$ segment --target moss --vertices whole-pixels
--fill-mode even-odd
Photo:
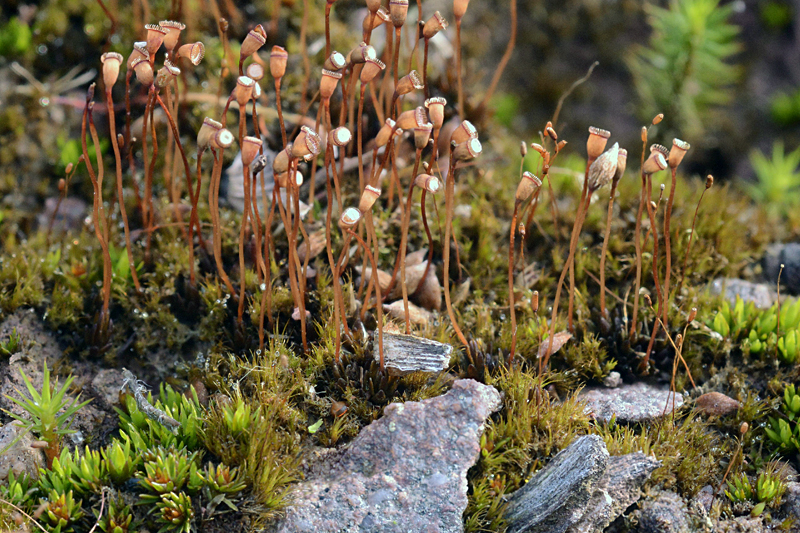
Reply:
[[[682,418],[668,416],[651,426],[639,429],[615,425],[610,425],[598,428],[611,455],[620,455],[640,451],[647,455],[653,454],[662,464],[651,476],[647,484],[676,489],[689,496],[693,496],[704,486],[710,484],[714,487],[722,478],[724,471],[720,464],[721,459],[733,457],[734,445],[729,441],[724,440],[693,412]]]

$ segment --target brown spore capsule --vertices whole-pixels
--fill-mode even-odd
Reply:
[[[242,43],[240,50],[240,61],[241,61],[250,56],[262,47],[266,41],[267,35],[262,25],[258,24],[254,29],[249,31]]]
[[[203,43],[199,41],[193,43],[185,44],[179,47],[178,52],[178,56],[188,58],[191,63],[196,66],[200,64],[205,54],[205,47]]]
[[[587,140],[587,154],[590,159],[595,159],[601,155],[605,149],[608,140],[611,134],[609,131],[592,126],[589,129],[589,136]]]

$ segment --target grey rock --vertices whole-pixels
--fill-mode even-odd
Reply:
[[[38,468],[45,465],[45,456],[42,450],[31,447],[34,439],[30,432],[26,432],[17,422],[0,427],[0,482],[6,482],[9,472],[13,472],[14,476],[18,477],[23,473],[35,479],[38,475]]]
[[[40,229],[47,229],[50,225],[52,220],[52,232],[57,233],[64,232],[68,230],[81,230],[86,216],[89,212],[86,202],[80,199],[67,196],[61,202],[59,206],[58,197],[50,197],[45,200],[44,210],[37,215],[37,223]]]
[[[119,394],[121,389],[121,385],[123,381],[122,375],[122,371],[118,369],[102,369],[96,374],[92,380],[91,385],[96,397],[104,402],[107,406],[112,407],[119,404]]]
[[[383,346],[385,367],[391,375],[401,376],[415,371],[432,372],[439,372],[445,369],[449,363],[453,348],[448,344],[411,335],[400,334],[383,331]],[[374,346],[373,355],[376,361],[380,359],[379,345],[376,330],[374,336]]]
[[[740,279],[732,278],[718,278],[713,281],[710,288],[712,294],[723,294],[733,305],[737,295],[742,298],[745,302],[753,302],[758,309],[765,309],[772,306],[776,298],[775,284],[755,283]]]
[[[437,532],[446,533],[463,531],[462,514],[467,504],[467,471],[474,463],[480,452],[479,440],[487,417],[500,406],[501,400],[497,390],[472,380],[457,380],[445,395],[423,401],[389,405],[385,408],[383,417],[362,430],[356,439],[340,452],[327,455],[323,464],[298,487],[294,495],[294,503],[287,509],[284,517],[272,524],[268,531],[284,533],[309,531],[318,532]]]
[[[659,461],[640,452],[630,454],[610,457],[608,463],[606,471],[596,486],[593,494],[586,507],[584,515],[580,521],[569,529],[569,533],[600,533],[630,506],[640,498],[641,488],[652,472],[661,465]]]
[[[764,533],[776,531],[775,522],[769,527],[765,522],[763,516],[752,518],[748,516],[741,516],[730,519],[719,520],[716,524],[713,530],[716,533]],[[789,531],[796,531],[796,529],[792,529]]]
[[[659,491],[654,498],[645,500],[638,512],[639,526],[640,533],[688,533],[692,531],[688,507],[682,498],[674,492],[668,491]]]
[[[538,472],[520,489],[509,496],[505,517],[509,524],[508,533],[532,532],[563,533],[580,521],[598,483],[605,472],[609,459],[608,452],[602,439],[595,434],[578,438],[566,448],[557,454],[543,469]]]
[[[610,389],[603,387],[592,387],[584,389],[579,396],[580,400],[586,402],[586,408],[598,421],[609,422],[615,415],[617,422],[639,423],[657,419],[663,415],[672,413],[673,409],[677,410],[683,403],[683,398],[669,391],[668,387],[659,387],[642,382],[632,384],[626,384],[614,389]]]
[[[696,494],[692,500],[692,503],[697,505],[703,508],[705,512],[709,512],[713,503],[714,499],[714,488],[710,485],[706,485]]]
[[[765,281],[774,287],[777,281],[780,265],[783,264],[784,268],[781,274],[781,284],[786,287],[791,294],[800,294],[800,243],[789,243],[785,244],[774,244],[769,246],[762,262]]]
[[[608,388],[615,388],[619,387],[622,383],[622,379],[620,373],[616,371],[612,371],[603,381],[603,385]]]
[[[789,517],[793,517],[800,522],[800,482],[788,482],[786,485],[786,489],[782,498],[783,502],[781,509],[782,513]]]

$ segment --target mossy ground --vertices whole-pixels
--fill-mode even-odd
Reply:
[[[308,282],[310,352],[302,353],[299,325],[291,319],[293,304],[287,285],[287,243],[278,237],[271,286],[260,290],[250,262],[244,327],[236,325],[237,295],[228,295],[208,252],[196,248],[197,284],[189,284],[188,251],[179,228],[165,224],[154,232],[149,260],[143,260],[143,235],[134,245],[143,292],[134,291],[124,249],[124,238],[116,210],[111,214],[112,276],[111,337],[100,347],[90,339],[101,297],[102,256],[90,222],[65,234],[35,227],[31,211],[5,203],[0,209],[0,318],[31,307],[57,336],[65,354],[60,370],[66,376],[72,358],[91,358],[99,366],[126,366],[151,384],[167,381],[161,404],[195,409],[199,420],[188,448],[205,454],[204,460],[238,469],[248,488],[236,501],[239,511],[219,520],[265,523],[290,501],[292,483],[302,478],[302,464],[317,447],[333,447],[349,441],[391,402],[423,399],[442,393],[454,377],[474,377],[504,392],[503,408],[491,418],[481,442],[481,456],[469,475],[470,503],[464,517],[468,531],[501,531],[503,496],[520,487],[531,474],[579,434],[602,434],[612,455],[641,450],[663,461],[647,485],[672,489],[689,498],[705,485],[719,487],[724,476],[759,473],[780,451],[763,433],[769,415],[778,416],[784,386],[800,380],[796,367],[780,364],[770,351],[755,357],[737,340],[720,339],[710,327],[722,298],[711,294],[708,282],[720,276],[755,277],[755,264],[767,243],[797,234],[799,215],[781,225],[730,185],[716,185],[704,195],[685,272],[682,265],[694,212],[705,183],[696,177],[679,175],[672,218],[673,288],[683,279],[682,291],[673,295],[668,312],[671,338],[682,332],[691,308],[699,312],[686,331],[682,354],[702,393],[717,389],[743,402],[737,414],[709,419],[692,410],[691,402],[674,416],[647,425],[625,426],[593,422],[574,394],[583,386],[599,383],[614,368],[625,378],[669,382],[675,351],[666,337],[656,339],[652,371],[645,377],[639,369],[656,313],[644,305],[640,310],[641,333],[627,339],[635,261],[633,236],[639,199],[638,147],[630,146],[629,170],[618,187],[606,268],[610,322],[600,321],[597,279],[607,203],[607,188],[596,193],[580,237],[576,262],[576,337],[553,358],[550,372],[540,377],[535,355],[546,334],[555,285],[566,257],[585,166],[582,135],[576,133],[549,173],[554,195],[544,191],[516,268],[533,273],[516,284],[517,352],[514,366],[504,366],[511,342],[507,277],[507,243],[520,164],[518,141],[542,142],[541,137],[518,138],[503,126],[487,122],[480,128],[485,154],[458,175],[454,227],[462,268],[451,267],[458,320],[476,349],[470,362],[445,313],[437,313],[431,323],[413,328],[416,334],[450,343],[456,348],[449,368],[439,376],[390,377],[373,361],[371,343],[358,332],[374,329],[377,319],[368,312],[363,330],[355,320],[340,363],[333,362],[333,290],[327,261],[320,256],[310,264],[318,274]],[[381,268],[391,271],[400,237],[398,202],[391,199],[375,211]],[[4,109],[0,136],[41,135],[41,108],[21,97]],[[215,92],[216,81],[202,88],[197,80],[216,80],[224,52],[217,37],[204,35],[208,58],[190,78],[190,94]],[[222,210],[223,262],[233,281],[238,281],[238,213]],[[274,323],[264,350],[258,347],[258,316],[262,290],[272,290]],[[298,62],[284,80],[286,108],[298,110],[304,67]],[[13,172],[14,154],[0,148],[3,165],[1,193],[11,195],[25,180]],[[188,435],[180,432],[176,440],[142,420],[140,430],[149,432],[144,444],[151,447],[175,445]],[[193,133],[213,106],[195,104],[181,118],[181,130]],[[409,251],[421,249],[428,244],[415,208],[412,218]],[[437,275],[442,278],[441,224],[430,215]],[[90,199],[89,180],[81,169],[71,184],[69,195]],[[344,25],[333,25],[333,48],[348,50],[352,41]],[[122,23],[112,47],[125,54],[134,29]],[[645,251],[642,286],[654,298],[650,247]],[[349,175],[342,186],[347,205],[358,201],[357,181]],[[157,209],[169,219],[166,188],[156,181]],[[176,395],[193,387],[207,391],[205,400],[178,400]],[[322,228],[325,206],[315,205],[308,232]],[[298,27],[303,7],[297,2],[287,10],[291,29]],[[84,16],[84,23],[108,27],[94,6]],[[99,492],[87,491],[82,508],[99,510]],[[355,272],[344,276],[345,294],[359,294]],[[693,392],[683,367],[676,375],[676,390]],[[71,3],[54,2],[46,11],[49,21],[60,10],[68,14]],[[540,174],[536,151],[529,151],[523,167]],[[26,109],[38,110],[24,127],[10,128]],[[310,16],[308,31],[315,36],[323,33],[322,19]],[[127,202],[134,230],[143,227],[135,204]],[[735,512],[732,502],[720,497],[715,513]],[[340,418],[331,413],[333,402],[344,402],[349,410]],[[32,192],[40,199],[55,188],[41,182]],[[300,53],[294,33],[287,40],[291,55]],[[170,11],[163,2],[150,2],[154,13]],[[211,220],[207,205],[200,201],[200,220]],[[534,290],[540,295],[538,313],[530,307]],[[70,134],[62,144],[61,155],[78,136]],[[566,328],[565,312],[560,313],[556,331]],[[245,428],[235,425],[236,415],[250,420]],[[110,178],[104,192],[106,200],[114,196]],[[184,20],[191,29],[205,27],[191,18]],[[101,46],[100,31],[86,46]],[[653,127],[650,138],[668,144]],[[30,511],[39,500],[23,500]],[[136,520],[153,520],[136,510]],[[334,251],[342,245],[334,230]],[[199,490],[196,500],[212,500]],[[208,198],[206,181],[199,198]],[[0,507],[0,521],[9,515]]]

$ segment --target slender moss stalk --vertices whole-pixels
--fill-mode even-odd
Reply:
[[[293,256],[296,262],[296,272],[298,280],[299,302],[302,341],[304,352],[308,353],[307,332],[307,323],[305,299],[306,276],[305,275],[310,254],[306,254],[305,263],[301,268],[297,250],[297,241],[298,229],[301,229],[305,241],[310,243],[310,239],[305,231],[300,214],[299,202],[300,190],[295,177],[297,163],[295,162],[289,185],[291,188],[294,207],[294,222],[291,241],[292,252],[289,257]]]
[[[643,170],[641,172],[641,182],[640,199],[637,214],[634,238],[634,242],[636,253],[636,275],[634,289],[634,304],[631,322],[630,337],[633,338],[636,333],[638,324],[638,316],[642,270],[642,253],[643,249],[641,239],[641,224],[645,203],[649,202],[646,196],[646,177]],[[647,140],[647,127],[642,127],[642,140],[643,142],[640,169],[644,166]]]
[[[332,227],[333,193],[331,184],[332,178],[331,173],[335,173],[335,162],[333,159],[333,147],[330,138],[326,144],[325,159],[326,183],[326,191],[327,201],[325,230],[326,236],[326,250],[331,270],[334,294],[334,308],[335,350],[334,359],[337,364],[340,360],[341,346],[341,332],[340,317],[342,297],[340,282],[332,250]],[[325,109],[326,124],[329,131],[331,131],[331,124],[330,109],[327,105]],[[310,255],[310,248],[306,247],[306,255]],[[330,166],[333,167],[332,171],[328,171]]]
[[[496,68],[489,87],[477,109],[479,114],[485,110],[491,98],[510,59],[515,47],[517,32],[517,0],[510,0],[511,31],[508,44],[502,57]],[[460,77],[459,79],[459,88],[460,86]]]
[[[458,324],[451,302],[449,286],[450,248],[450,244],[452,228],[452,221],[454,209],[454,191],[456,164],[455,158],[451,154],[449,171],[446,178],[445,197],[446,208],[445,219],[445,236],[442,244],[443,248],[444,270],[444,289],[445,301],[449,317],[454,330],[459,339],[469,354],[469,345],[461,329]]]
[[[128,167],[131,177],[131,182],[133,186],[138,209],[143,212],[142,200],[138,185],[135,179],[135,168],[133,154],[133,140],[131,136],[131,120],[130,83],[134,70],[129,68],[126,74],[125,95],[125,102],[126,116],[124,138],[124,144],[126,148],[126,152],[128,163]]]
[[[399,257],[395,263],[390,282],[386,292],[387,294],[391,292],[396,284],[398,269],[404,270],[401,276],[401,285],[405,285],[405,264],[404,260],[406,252],[412,202],[413,191],[421,157],[422,150],[417,148],[414,166],[403,213],[403,218],[401,222],[401,241]],[[407,298],[403,298],[405,302],[407,308]],[[404,295],[407,288],[403,287]]]
[[[116,130],[114,106],[111,87],[108,87],[105,92],[107,113],[108,114],[109,128],[112,145],[114,151],[118,201],[122,218],[125,237],[127,254],[129,262],[129,266],[134,286],[137,292],[141,292],[141,288],[136,270],[131,240],[128,220],[123,191],[122,180],[122,164],[121,157]]]
[[[148,133],[148,127],[154,100],[154,95],[155,89],[151,84],[143,117],[142,140],[142,147],[143,167],[145,171],[144,181],[145,180],[143,204],[143,219],[146,232],[145,258],[149,263],[153,227],[152,206],[152,175],[150,171],[148,145],[147,141]]]
[[[570,281],[569,290],[568,325],[569,331],[574,333],[573,313],[574,307],[575,280],[574,277],[574,256],[572,261],[568,262],[567,266],[569,267],[569,283]],[[588,189],[590,167],[594,160],[590,155],[587,160],[582,191],[581,200],[579,205],[582,205],[588,196],[591,196]],[[577,241],[579,239],[580,227],[578,229],[578,235],[574,234],[576,226],[573,226],[573,233],[571,237],[571,243],[573,238]],[[553,141],[556,141],[555,136]],[[576,218],[576,224],[578,221]],[[581,221],[581,227],[583,222]]]
[[[256,222],[256,248],[259,254],[258,259],[262,274],[262,297],[260,302],[259,323],[259,347],[264,350],[264,319],[266,314],[269,326],[273,325],[271,293],[270,249],[271,233],[271,220],[269,219],[263,235],[264,243],[263,250],[261,246],[262,230],[262,222],[258,206],[258,200],[256,192],[257,182],[257,176],[260,180],[261,196],[265,213],[268,212],[264,170],[263,168],[253,177],[252,190],[252,207]],[[261,139],[256,97],[251,98],[253,125],[256,139]],[[263,156],[263,144],[259,149],[259,153]]]
[[[296,264],[292,250],[293,244],[291,241],[291,234],[292,222],[290,217],[291,203],[291,191],[287,182],[286,186],[287,206],[284,206],[280,191],[276,196],[279,210],[284,226],[289,237],[289,257],[287,263],[290,284],[290,288],[295,307],[298,311],[302,308],[299,299],[299,289],[297,285],[298,281],[296,269]],[[294,179],[294,166],[290,163],[289,172],[290,179]]]
[[[300,38],[301,54],[303,62],[303,80],[301,92],[301,100],[300,107],[302,110],[301,115],[304,116],[309,108],[306,104],[307,100],[308,86],[311,76],[311,65],[308,53],[307,35],[308,21],[308,15],[310,12],[308,0],[303,0],[303,12],[301,21]],[[326,57],[330,55],[328,53]]]
[[[705,193],[713,184],[713,176],[708,175],[705,187],[701,194],[696,207],[693,218],[689,241],[685,252],[681,270],[680,278],[677,290],[677,294],[680,294],[685,278],[688,257],[692,247],[695,228],[697,218],[700,206]]]
[[[214,163],[209,188],[209,207],[212,218],[213,240],[213,253],[218,274],[222,280],[231,296],[235,295],[236,293],[223,265],[221,253],[221,232],[219,210],[219,193],[221,178],[223,159],[221,150],[219,154],[213,147],[212,151],[214,158]]]
[[[548,343],[548,348],[542,364],[543,368],[547,368],[552,352],[553,341],[555,333],[555,326],[562,287],[570,264],[572,264],[580,230],[583,218],[583,212],[588,209],[588,205],[591,199],[591,195],[586,195],[586,198],[579,206],[572,232],[570,242],[569,253],[558,282],[556,286],[556,291],[553,306]]]
[[[652,268],[653,277],[658,299],[658,309],[656,313],[657,318],[661,316],[662,310],[664,305],[663,296],[658,273],[658,262],[659,240],[656,222],[656,215],[650,199],[652,194],[652,182],[650,174],[646,174],[647,186],[647,203],[648,215],[650,219],[651,230],[653,235],[653,245]],[[656,320],[654,324],[645,357],[640,366],[646,372],[648,368],[650,357],[654,343],[660,327],[660,321]]]
[[[188,189],[193,202],[195,201],[192,192],[191,173],[190,168],[186,154],[181,142],[177,125],[168,109],[157,92],[155,96],[159,104],[165,112],[183,162]],[[199,233],[201,229],[196,210],[193,209],[192,215],[189,226],[189,244],[190,256],[189,260],[190,276],[190,282],[193,286],[195,282],[194,275],[193,229],[196,227]]]
[[[328,1],[325,7],[325,40],[326,44],[325,51],[325,58],[330,57],[331,53],[330,23],[330,15],[332,6],[332,2]]]
[[[91,115],[93,108],[93,99],[95,85],[92,84],[88,92],[82,118],[81,131],[81,145],[85,163],[94,189],[93,206],[93,216],[95,232],[101,247],[103,259],[103,302],[98,324],[100,331],[107,331],[110,321],[109,311],[111,290],[111,262],[104,224],[105,220],[102,196],[102,156],[99,147],[99,140],[92,122]],[[86,136],[86,128],[87,116],[89,120],[92,138],[97,158],[98,168],[98,173],[96,174],[89,158]]]
[[[285,148],[287,145],[287,136],[285,124],[282,111],[281,98],[281,82],[282,78],[276,78],[275,80],[276,102],[276,106],[281,132],[283,147]]]
[[[404,219],[402,231],[400,255],[401,277],[401,286],[404,305],[404,314],[406,325],[406,334],[410,333],[410,319],[408,290],[406,276],[406,255],[407,249],[411,207],[417,167],[422,150],[418,150],[417,159],[412,180],[409,186],[409,190],[404,215]]]
[[[243,314],[246,296],[246,285],[245,246],[246,231],[250,209],[250,170],[248,165],[243,165],[243,179],[244,207],[241,222],[239,236],[239,271],[240,293],[238,305],[237,322],[240,327],[242,326]],[[243,141],[246,131],[246,125],[245,106],[239,106],[239,147],[244,146]]]
[[[515,309],[514,282],[514,252],[515,246],[514,241],[517,228],[517,219],[521,202],[516,199],[512,218],[509,239],[508,276],[509,304],[509,311],[511,323],[511,341],[510,352],[506,363],[510,367],[513,361],[516,347],[517,335],[517,325]]]
[[[665,300],[665,304],[662,311],[662,320],[666,331],[668,322],[668,313],[670,290],[670,283],[672,263],[671,248],[671,236],[670,225],[676,185],[676,174],[677,166],[671,169],[671,186],[664,216],[664,241],[666,260],[663,295]]]
[[[427,83],[427,71],[428,57],[429,43],[429,39],[425,38],[424,41],[424,45],[423,66],[422,73],[423,83],[425,94],[426,99],[430,97],[430,91],[429,87]]]
[[[360,83],[360,91],[357,118],[357,153],[359,177],[359,191],[362,191],[365,185],[363,163],[363,128],[362,126],[363,106],[365,91],[365,87],[364,83]]]
[[[603,243],[600,261],[600,313],[602,318],[608,319],[606,306],[605,287],[605,269],[606,259],[613,215],[613,210],[614,202],[618,181],[616,178],[612,183],[610,195]]]
[[[395,27],[395,47],[393,61],[393,87],[396,89],[398,85],[399,75],[399,54],[401,42],[401,31],[402,27]],[[396,97],[393,97],[389,108],[390,111],[396,108],[395,107]]]
[[[457,80],[458,108],[459,117],[463,120],[465,118],[465,113],[462,80],[462,61],[461,38],[461,18],[456,18],[456,58]]]
[[[379,359],[381,372],[385,369],[383,343],[383,322],[381,298],[380,284],[376,282],[375,284],[376,290],[376,297],[377,301],[376,310],[378,327]],[[369,249],[367,245],[361,237],[350,229],[347,230],[351,236],[356,238],[370,260],[373,271],[373,277],[377,277],[375,274],[377,271],[376,259]],[[375,246],[376,250],[379,248],[377,242]]]

